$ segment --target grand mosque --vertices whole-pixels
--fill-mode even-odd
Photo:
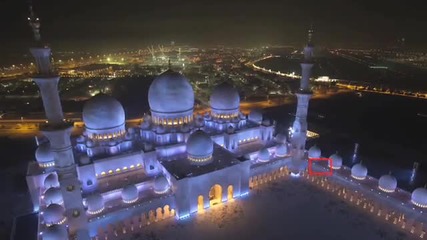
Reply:
[[[50,62],[51,49],[41,44],[38,18],[29,19],[38,44],[30,50],[36,61],[37,73],[33,77],[40,90],[48,122],[40,128],[44,137],[38,139],[35,160],[28,165],[27,182],[35,212],[39,212],[38,230],[40,239],[47,240],[84,239],[95,239],[107,226],[131,219],[135,221],[149,221],[159,215],[167,215],[182,219],[217,204],[249,194],[251,183],[261,176],[279,171],[286,171],[296,177],[306,170],[308,157],[320,157],[320,150],[315,146],[306,152],[308,103],[312,94],[309,83],[313,60],[313,48],[310,31],[308,43],[304,49],[304,59],[302,63],[302,77],[300,87],[296,94],[298,101],[294,122],[290,134],[276,133],[274,122],[264,118],[261,112],[255,110],[246,116],[239,110],[240,100],[238,92],[231,84],[224,82],[216,86],[210,97],[210,110],[201,115],[194,113],[194,91],[187,78],[180,73],[169,69],[156,77],[149,88],[148,97],[150,113],[145,115],[138,127],[127,127],[125,112],[121,103],[112,97],[104,94],[96,95],[86,102],[83,109],[84,133],[76,138],[69,137],[74,124],[65,119],[57,90],[59,79]],[[367,175],[367,168],[358,163],[351,171],[353,179],[364,179]],[[394,191],[396,184],[395,178],[388,176],[379,180],[384,191]],[[421,189],[414,200],[414,204],[427,206]],[[334,154],[331,169],[341,169],[342,159]]]

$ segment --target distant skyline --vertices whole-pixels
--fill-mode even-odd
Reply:
[[[169,44],[171,40],[179,44],[187,44],[201,46],[222,44],[236,46],[260,46],[264,44],[280,44],[303,45],[306,40],[306,31],[312,22],[315,27],[315,43],[320,46],[331,47],[389,47],[396,43],[398,39],[405,38],[408,48],[427,49],[427,33],[425,29],[427,22],[422,1],[403,4],[397,0],[357,1],[346,0],[302,1],[274,1],[270,0],[260,1],[241,0],[235,1],[218,0],[214,1],[193,0],[187,1],[155,1],[127,0],[123,1],[111,0],[74,0],[70,1],[34,0],[34,8],[42,23],[42,38],[58,50],[103,50],[109,48],[129,47],[133,48],[142,47],[148,44]],[[32,34],[27,22],[28,9],[26,0],[8,0],[1,4],[0,24],[3,32],[1,42],[0,52],[25,50],[31,44]]]

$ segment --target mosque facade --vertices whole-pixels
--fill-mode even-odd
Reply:
[[[238,92],[231,84],[224,82],[216,86],[210,97],[210,110],[202,114],[194,114],[194,91],[188,80],[180,73],[170,69],[157,76],[150,86],[148,96],[150,112],[144,115],[138,127],[126,127],[125,111],[119,101],[105,94],[98,94],[87,101],[83,108],[84,133],[80,136],[71,138],[70,134],[73,124],[64,119],[57,88],[59,78],[52,70],[50,62],[50,49],[45,46],[30,49],[37,62],[38,72],[33,78],[40,88],[48,121],[41,129],[44,136],[37,140],[38,147],[35,154],[36,160],[28,165],[27,182],[35,212],[40,212],[39,225],[40,239],[90,239],[96,236],[100,228],[112,224],[161,208],[162,214],[171,214],[181,219],[220,203],[249,194],[250,180],[255,176],[270,173],[275,170],[288,168],[291,163],[291,145],[285,134],[276,134],[274,122],[264,117],[260,110],[254,110],[247,116],[240,111],[240,97]]]
[[[261,112],[254,110],[248,116],[239,111],[240,99],[237,89],[225,82],[218,85],[214,90],[210,98],[210,110],[204,114],[194,114],[194,92],[188,80],[178,72],[167,70],[158,76],[150,86],[148,95],[151,113],[145,114],[139,127],[125,128],[125,113],[121,104],[111,96],[100,94],[93,97],[85,103],[82,114],[85,127],[84,134],[71,140],[71,153],[75,163],[76,177],[83,207],[79,214],[87,215],[85,233],[91,237],[96,236],[98,227],[114,222],[122,221],[131,215],[140,214],[151,209],[167,206],[169,211],[173,211],[179,219],[216,204],[248,194],[250,177],[288,165],[291,159],[289,143],[284,136],[275,139],[275,124],[268,119],[264,119]],[[27,180],[34,208],[43,213],[39,225],[41,233],[50,229],[58,231],[58,225],[69,225],[69,219],[73,217],[73,213],[67,214],[58,168],[62,159],[58,159],[58,151],[47,136],[39,139],[35,156],[36,160],[29,165]]]
[[[216,86],[210,97],[210,109],[203,114],[194,113],[194,91],[188,79],[180,73],[169,69],[156,77],[149,88],[148,97],[150,112],[144,115],[138,127],[127,127],[125,112],[120,102],[108,95],[98,94],[85,103],[82,114],[85,129],[82,135],[74,138],[70,137],[73,124],[64,118],[57,88],[59,78],[52,69],[50,60],[51,50],[42,44],[30,50],[36,60],[37,72],[33,78],[40,90],[48,122],[40,128],[44,136],[39,139],[34,161],[29,164],[26,178],[35,213],[39,211],[38,238],[44,240],[93,239],[107,226],[132,219],[154,219],[158,216],[174,216],[179,220],[217,204],[247,195],[253,182],[275,172],[285,171],[296,177],[306,170],[308,158],[319,158],[322,151],[315,145],[306,152],[308,103],[312,93],[309,86],[312,66],[313,46],[310,39],[304,50],[304,60],[302,64],[302,77],[300,87],[296,94],[298,99],[295,119],[289,135],[276,132],[275,123],[265,118],[260,110],[254,110],[247,115],[240,112],[240,97],[238,92],[231,84],[224,82]],[[385,192],[395,192],[397,184],[396,178],[389,174],[380,178],[378,188]],[[427,190],[423,188],[414,191],[411,201],[415,206],[427,207]],[[358,181],[367,178],[367,168],[359,162],[351,170],[351,177]],[[342,159],[337,152],[331,156],[330,168],[337,170],[342,167]],[[38,30],[37,20],[33,19],[33,30]]]

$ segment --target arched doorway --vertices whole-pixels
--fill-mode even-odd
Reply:
[[[220,185],[216,184],[210,189],[209,195],[210,205],[211,206],[218,204],[222,202],[222,187]]]
[[[161,209],[160,207],[156,209],[156,221],[164,219],[163,218],[162,207]]]
[[[170,217],[171,215],[170,210],[170,206],[169,205],[165,205],[163,209],[164,211],[164,218]]]
[[[200,212],[204,210],[204,199],[202,195],[199,195],[198,198],[198,212]]]
[[[231,185],[229,185],[227,191],[228,195],[227,193],[227,200],[229,201],[233,199],[233,186]]]

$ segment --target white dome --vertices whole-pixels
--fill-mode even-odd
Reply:
[[[149,89],[148,95],[149,105],[151,110],[155,112],[164,113],[170,113],[183,112],[188,111],[193,109],[194,105],[194,94],[193,89],[188,80],[184,76],[177,72],[171,70],[167,70],[158,76],[152,83]]]
[[[58,187],[52,187],[48,189],[47,189],[44,194],[44,200],[46,204],[46,205],[55,204],[61,204],[63,203],[63,199],[61,191],[62,190]]]
[[[427,208],[427,189],[425,188],[416,188],[412,193],[411,198],[411,202],[417,206],[419,207],[426,208]]]
[[[39,145],[36,151],[35,156],[36,160],[40,163],[44,163],[53,162],[54,160],[54,155],[51,149],[50,144],[51,143],[44,143],[40,145]]]
[[[212,155],[213,151],[213,142],[209,135],[207,135],[204,131],[200,130],[197,130],[190,135],[187,141],[187,150],[186,150],[189,156],[193,158],[202,158],[209,157]]]
[[[321,149],[316,145],[313,146],[309,148],[311,149],[308,150],[308,154],[309,158],[320,158],[321,156]]]
[[[268,149],[266,148],[262,148],[258,153],[258,161],[265,162],[269,161],[270,159],[270,153]]]
[[[356,179],[358,180],[362,180],[366,178],[367,174],[367,168],[360,163],[356,164],[351,168],[351,176]]]
[[[84,123],[86,128],[92,130],[107,130],[113,128],[119,127],[125,124],[125,113],[121,103],[114,98],[108,95],[104,94],[98,94],[87,101],[84,106],[82,115]]]
[[[43,230],[42,236],[42,240],[68,240],[68,233],[66,227],[67,226],[54,224],[54,225],[47,227],[44,232]]]
[[[278,143],[286,143],[287,141],[287,139],[286,134],[282,133],[278,133],[275,137],[275,141]]]
[[[342,163],[343,161],[341,156],[337,153],[333,154],[329,157],[332,159],[332,166],[329,165],[329,167],[332,167],[334,169],[340,169],[342,167]],[[362,167],[364,167],[363,165]],[[365,175],[366,177],[366,174]]]
[[[62,224],[64,221],[65,216],[64,215],[65,211],[63,207],[61,205],[55,204],[50,204],[45,210],[43,213],[43,217],[45,224],[49,225],[56,224]]]
[[[94,194],[87,197],[86,201],[88,209],[88,213],[91,214],[96,214],[102,212],[102,211],[104,208],[104,200],[101,194]]]
[[[136,186],[134,185],[127,185],[129,186],[125,186],[122,190],[122,192],[121,194],[123,202],[128,203],[132,203],[137,201],[139,196],[138,195],[138,190]]]
[[[279,157],[285,156],[289,154],[289,153],[288,149],[287,144],[283,143],[277,146],[276,147],[275,155]]]
[[[165,193],[169,190],[170,186],[169,182],[168,181],[165,176],[158,176],[154,181],[153,189],[156,194],[161,194]]]
[[[397,181],[395,177],[389,174],[381,176],[378,182],[378,186],[382,191],[387,192],[394,192],[397,186]]]
[[[251,111],[248,117],[248,119],[254,122],[261,124],[261,123],[263,119],[263,115],[261,110],[259,109],[255,109]]]
[[[212,109],[217,110],[236,110],[239,108],[240,104],[240,97],[238,91],[231,85],[226,82],[224,82],[215,87],[210,97],[210,105]]]
[[[44,183],[44,187],[47,189],[53,187],[59,187],[59,184],[58,179],[56,174],[52,173],[50,174],[45,178]]]

